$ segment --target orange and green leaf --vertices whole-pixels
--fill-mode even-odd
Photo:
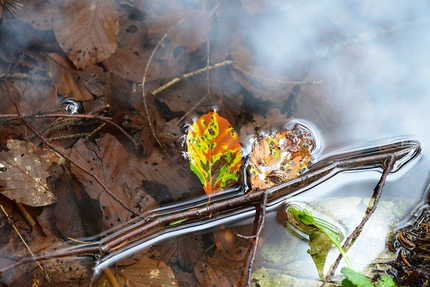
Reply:
[[[209,198],[214,194],[232,185],[236,184],[239,178],[242,161],[242,157],[241,146],[238,139],[238,135],[228,121],[215,112],[211,112],[202,116],[196,121],[192,125],[188,131],[186,140],[191,169],[198,177],[203,185],[205,191]]]
[[[259,140],[254,147],[250,158],[250,162],[247,170],[251,189],[265,189],[287,181],[297,177],[306,169],[312,157],[311,153],[315,145],[314,139],[310,131],[300,125],[296,125],[292,130],[274,133]]]

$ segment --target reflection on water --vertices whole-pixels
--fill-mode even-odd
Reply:
[[[234,124],[244,144],[254,137],[256,131],[262,133],[285,126],[291,120],[308,123],[317,131],[319,147],[314,162],[350,150],[363,149],[405,139],[418,140],[422,146],[422,157],[412,165],[388,177],[380,206],[356,245],[349,251],[355,267],[363,269],[380,255],[390,231],[423,197],[430,167],[428,152],[430,141],[427,126],[430,122],[430,59],[427,54],[430,49],[430,30],[429,3],[425,1],[401,1],[394,4],[390,1],[332,1],[325,3],[310,1],[270,1],[265,5],[257,1],[243,0],[236,3],[222,1],[220,10],[214,13],[213,30],[208,36],[211,44],[210,53],[212,64],[231,58],[243,70],[260,77],[245,74],[238,69],[213,70],[210,79],[212,98],[200,106],[197,114],[219,105]],[[381,172],[356,170],[349,173],[343,173],[316,185],[293,200],[305,202],[312,208],[342,222],[349,233],[358,223]],[[308,267],[307,246],[297,241],[297,248],[291,246],[284,227],[278,225],[270,213],[263,236],[264,242],[257,263],[267,269],[281,269],[290,264],[288,273],[293,276],[309,270],[308,279],[316,279],[318,274]],[[160,110],[166,125],[183,117],[189,122],[196,114],[187,114],[201,100],[192,96],[208,92],[206,78],[197,82],[186,82],[157,95],[154,107]],[[239,214],[231,213],[230,218],[210,221],[204,227],[198,222],[188,225],[187,229],[179,227],[172,228],[175,232],[164,234],[124,253],[114,252],[98,263],[99,270],[117,260],[167,238],[235,221],[251,224],[253,207]],[[111,94],[120,94],[111,110],[133,112],[139,108],[141,91],[135,91],[141,77],[132,86],[125,80]],[[23,43],[24,36],[13,33],[18,30],[24,33],[30,24],[14,26],[14,19],[9,26],[1,22],[2,46],[9,43],[35,51],[56,48],[39,46],[39,42]],[[206,61],[192,62],[191,68],[175,58],[176,68],[156,66],[167,79],[148,79],[147,90],[154,90],[170,79],[204,66]],[[163,60],[185,54],[190,47],[185,45],[173,48],[168,41],[157,55]],[[265,83],[261,77],[311,83],[318,80],[316,85],[285,85],[280,88]],[[180,38],[191,41],[200,28],[199,22],[195,25],[178,26]],[[271,244],[277,246],[281,245],[288,263],[269,258]],[[37,34],[38,40],[51,41],[54,37],[51,30]],[[0,73],[4,73],[8,65],[5,60],[10,54],[4,53]],[[191,55],[197,58],[204,58],[206,47]],[[178,99],[189,94],[191,103]],[[145,21],[130,12],[133,21]],[[334,251],[326,261],[332,263],[336,255]],[[154,45],[152,38],[140,46]],[[182,193],[173,195],[176,201],[183,198]],[[189,192],[194,195],[201,191],[194,187]],[[3,107],[4,102],[0,106],[9,114],[15,111]],[[135,5],[141,9],[145,5],[135,0]],[[191,1],[188,8],[195,8],[195,1]],[[205,202],[195,198],[192,204]],[[296,258],[287,257],[295,252]]]

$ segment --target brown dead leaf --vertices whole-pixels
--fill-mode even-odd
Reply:
[[[155,260],[145,257],[143,257],[138,263],[129,266],[118,268],[114,274],[119,286],[137,287],[146,286],[161,286],[170,287],[179,286],[172,269],[161,260],[157,259]],[[104,275],[99,281],[97,285],[99,287],[106,287],[111,286],[106,277]]]
[[[115,51],[117,47],[116,38],[119,32],[119,24],[113,0],[98,1],[98,0],[83,1],[65,0],[62,5],[60,10],[54,17],[54,32],[60,46],[77,68],[85,69],[94,64],[103,61],[112,55]]]
[[[32,286],[31,283],[35,282],[39,282],[38,286],[51,286],[46,280],[45,275],[51,276],[52,287],[62,282],[71,284],[65,286],[73,286],[74,283],[78,286],[87,286],[91,272],[91,268],[94,263],[93,260],[87,260],[80,258],[69,257],[68,259],[60,258],[41,261],[40,263],[44,269],[44,272],[41,271],[38,265],[34,262],[18,266],[2,274],[1,282],[7,286]],[[0,260],[0,269],[16,262],[16,258],[20,258],[30,256],[30,252],[28,250],[20,240],[6,244],[0,251],[2,255],[2,260]],[[65,246],[64,242],[54,237],[44,237],[28,243],[30,250],[35,254],[40,254],[52,252],[56,249]]]
[[[204,249],[204,244],[201,232],[199,232],[192,234],[188,234],[163,241],[158,244],[154,245],[151,249],[152,254],[155,258],[159,258],[168,263],[173,261],[179,263],[183,271],[192,271],[198,259],[202,257]]]
[[[57,89],[59,94],[61,94],[68,98],[78,101],[86,101],[92,99],[92,95],[91,94],[82,82],[77,82],[77,76],[76,69],[70,61],[66,58],[57,53],[50,53],[47,57],[45,62],[47,73],[52,83]]]
[[[4,151],[0,152],[0,162],[7,170],[0,173],[0,183],[1,187],[0,192],[9,198],[18,202],[35,207],[48,205],[56,202],[56,195],[50,189],[45,178],[49,177],[47,170],[53,162],[57,162],[61,159],[56,153],[48,149],[40,148],[35,146],[30,142],[25,142],[11,139],[7,141],[8,151]]]
[[[83,191],[80,185],[72,180],[67,173],[64,173],[56,189],[57,199],[57,203],[54,208],[54,211],[57,219],[55,222],[56,227],[61,233],[64,238],[82,238],[100,233],[102,228],[102,213],[98,203],[93,203]]]
[[[137,213],[141,213],[148,209],[157,206],[152,197],[143,191],[140,181],[141,179],[134,171],[129,162],[129,157],[127,152],[118,140],[110,134],[105,134],[101,139],[97,146],[81,139],[76,143],[70,155],[71,159],[75,161],[100,179],[111,192],[126,206]],[[102,209],[104,221],[104,230],[107,230],[119,224],[127,222],[131,215],[129,211],[125,210],[119,203],[106,193],[106,191],[89,175],[72,164],[72,171],[84,186],[86,191],[91,198],[100,201],[100,205]]]
[[[53,26],[52,24],[54,15],[58,12],[60,1],[55,1],[49,2],[45,1],[21,0],[23,7],[17,11],[17,17],[21,19],[25,22],[31,25],[34,29],[47,31],[48,30],[52,30]]]
[[[117,41],[119,46],[113,55],[107,59],[103,61],[103,65],[111,72],[125,79],[137,82],[141,82],[144,74],[145,67],[151,52],[150,49],[145,48],[145,41],[147,30],[147,24],[143,22],[131,20],[128,19],[120,21],[120,33]]]
[[[202,191],[201,184],[197,177],[193,174],[189,168],[189,162],[179,158],[169,159],[161,149],[154,149],[154,151],[148,156],[144,158],[137,158],[135,157],[131,158],[131,163],[139,175],[138,175],[141,180],[161,182],[168,188],[172,197],[172,201],[176,201],[193,195],[199,195]]]
[[[0,85],[0,96],[2,100],[0,102],[0,112],[3,114],[16,114],[17,112],[15,107],[13,103],[10,98],[12,97],[17,103],[22,94],[22,90],[17,80],[4,80]]]
[[[199,260],[194,268],[195,275],[202,286],[229,286],[234,287],[238,286],[242,276],[243,269],[246,268],[247,263],[239,261],[232,261],[225,257],[224,251],[217,250],[213,256],[209,258],[207,263]]]
[[[181,22],[177,29],[171,32],[171,37],[166,40],[173,43],[172,47],[175,48],[179,46],[185,46],[188,52],[193,52],[199,48],[206,40],[206,38],[210,29],[210,18],[204,10],[196,11],[185,9],[181,7],[175,7],[179,4],[173,4],[172,7],[153,23],[148,30],[148,36],[153,37],[157,35],[161,37],[163,35],[171,28],[179,22]],[[173,49],[161,54],[157,58],[165,60],[175,60]]]

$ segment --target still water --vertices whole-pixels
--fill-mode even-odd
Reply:
[[[173,28],[154,55],[154,64],[149,66],[146,90],[153,91],[155,104],[149,102],[151,108],[158,108],[166,125],[158,130],[161,140],[167,145],[177,140],[162,136],[172,122],[177,126],[189,125],[197,116],[216,108],[230,121],[238,133],[246,155],[250,152],[256,136],[290,127],[292,122],[306,125],[314,134],[317,144],[312,162],[316,163],[337,155],[406,140],[415,140],[421,143],[422,153],[399,171],[388,176],[378,208],[348,254],[356,270],[372,277],[372,265],[383,270],[384,263],[396,257],[385,249],[392,231],[426,200],[428,187],[430,137],[428,133],[430,100],[430,37],[430,5],[425,1],[359,1],[332,1],[325,3],[314,1],[222,1],[218,4],[186,0],[181,5],[191,10],[202,7],[202,18],[191,18]],[[347,236],[359,223],[383,170],[376,168],[341,172],[326,180],[303,187],[301,194],[284,198],[335,224]],[[309,255],[307,242],[295,236],[277,221],[276,214],[281,200],[269,208],[254,267],[254,286],[275,286],[274,279],[281,286],[320,286],[318,273]],[[96,271],[102,273],[104,268],[118,261],[153,247],[173,244],[170,240],[191,234],[195,237],[203,237],[194,248],[203,250],[214,260],[214,249],[225,249],[226,234],[223,241],[217,237],[229,226],[236,233],[249,234],[253,222],[254,208],[249,207],[199,222],[185,223],[110,253],[104,258],[97,258]],[[149,8],[161,9],[163,3],[147,7],[144,1],[122,2],[117,10],[124,12],[122,25],[148,29],[146,21],[162,30],[152,35],[142,34],[146,42],[131,38],[141,45],[135,55],[144,54],[141,47],[153,49],[163,34],[174,25],[160,16],[161,25],[151,18]],[[135,78],[129,74],[123,79],[127,88],[119,89],[111,109],[115,112],[139,110],[141,99],[140,75]],[[225,65],[194,77],[190,77],[155,94],[156,89],[181,74],[224,61],[233,61],[236,66],[230,69]],[[195,178],[188,185],[190,202],[174,202],[173,209],[188,210],[198,204],[205,206],[207,199]],[[206,262],[192,269],[196,262],[190,262],[179,272],[182,282],[204,285],[208,282],[193,275],[204,272]],[[328,269],[339,253],[333,248],[328,255],[324,272]],[[230,262],[242,261],[241,253],[249,247],[244,242]],[[118,37],[117,41],[126,48],[130,39]],[[170,196],[176,201],[186,196],[178,193]],[[43,36],[54,42],[53,30]],[[338,270],[333,278],[339,282],[342,278]],[[100,65],[106,70],[112,69],[107,62]],[[159,211],[164,212],[173,205],[166,204]],[[164,68],[157,60],[170,63]],[[88,238],[97,242],[90,246],[99,245],[98,238]],[[213,266],[227,263],[211,261]],[[207,23],[200,19],[210,19],[210,30]],[[231,287],[240,284],[230,280]],[[87,99],[86,109],[93,103]],[[177,19],[173,10],[170,18]],[[242,241],[234,236],[237,245]],[[141,12],[130,11],[137,7]]]

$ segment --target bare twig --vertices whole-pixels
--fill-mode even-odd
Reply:
[[[376,210],[378,203],[382,193],[383,187],[385,184],[386,179],[388,175],[393,169],[396,160],[395,160],[394,156],[391,156],[385,160],[387,161],[382,162],[381,165],[383,168],[383,172],[379,181],[374,190],[374,192],[369,203],[364,216],[362,220],[359,224],[345,241],[342,247],[346,253],[363,230],[364,226]],[[331,279],[335,272],[342,258],[342,254],[339,254],[335,262],[332,266],[329,273],[326,277],[321,287],[325,286]]]
[[[11,100],[15,106],[19,115],[21,118],[21,120],[28,129],[40,139],[50,148],[66,159],[80,169],[93,178],[105,191],[110,197],[121,205],[124,209],[128,211],[134,216],[138,216],[138,214],[131,209],[122,202],[116,195],[112,193],[102,181],[95,175],[73,160],[59,149],[47,140],[35,130],[32,126],[27,123],[24,119],[18,104],[16,102],[11,95],[7,86],[8,85],[4,85],[7,92]]]

